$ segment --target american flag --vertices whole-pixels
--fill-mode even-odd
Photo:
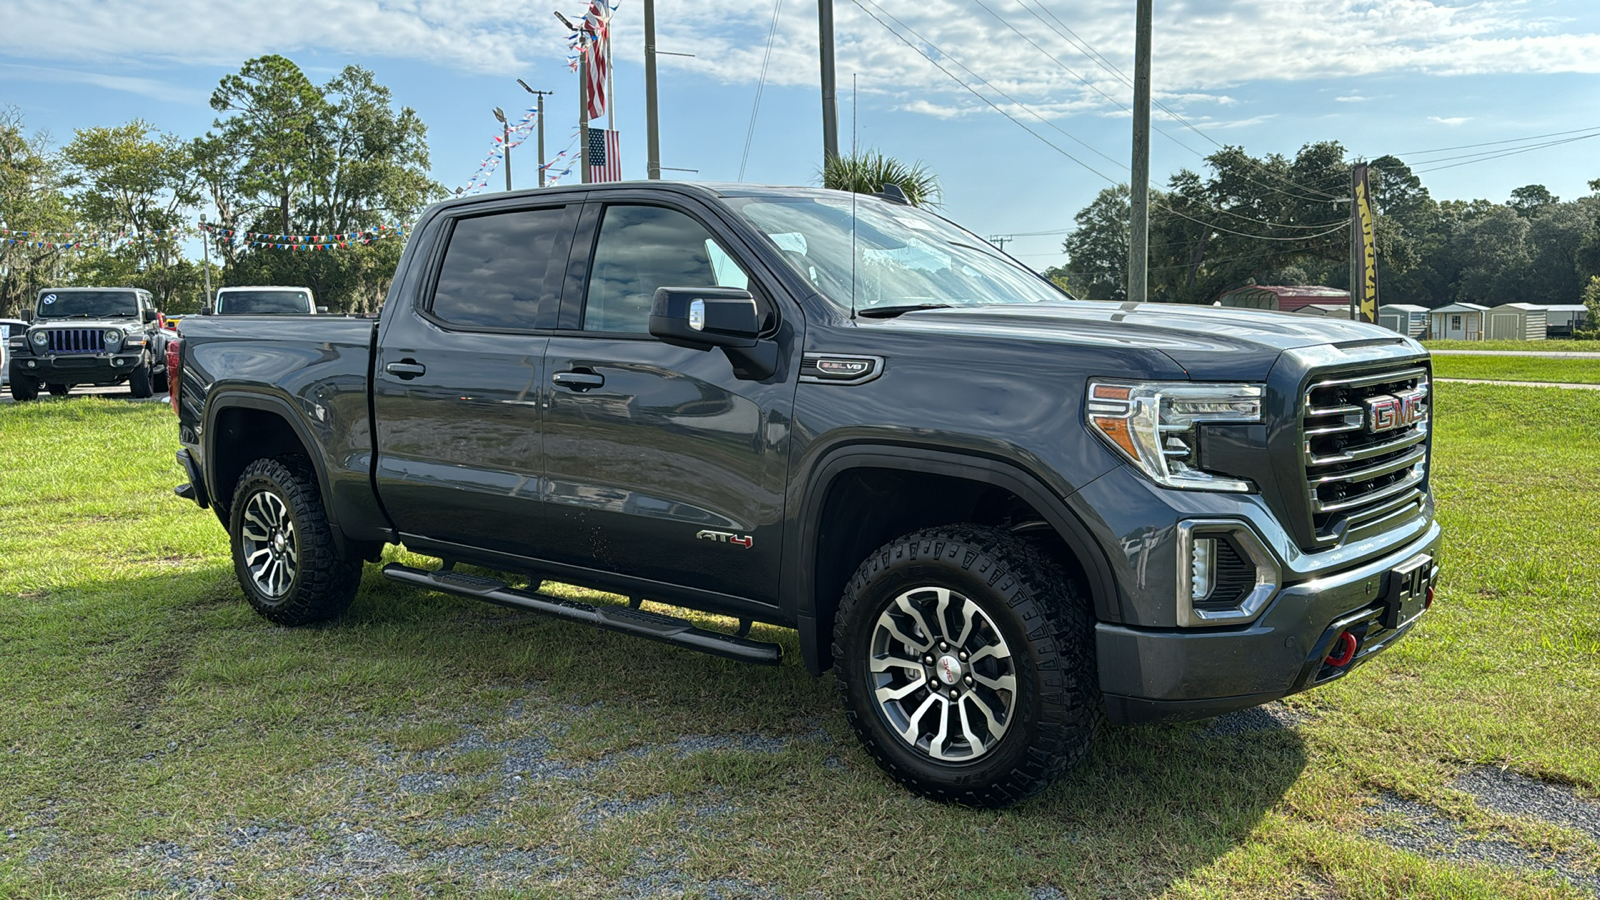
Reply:
[[[588,158],[590,182],[595,183],[622,181],[618,131],[591,127],[588,131]]]
[[[611,54],[609,36],[609,10],[602,0],[591,0],[589,8],[584,17],[582,28],[589,36],[587,43],[588,58],[587,75],[588,115],[592,120],[604,115],[608,99],[607,95],[608,75]]]

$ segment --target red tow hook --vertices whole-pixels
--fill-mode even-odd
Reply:
[[[1326,659],[1326,663],[1335,667],[1342,667],[1351,662],[1355,655],[1359,645],[1358,639],[1348,631],[1340,632],[1334,642],[1332,650]]]

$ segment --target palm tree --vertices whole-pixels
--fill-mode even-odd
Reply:
[[[908,164],[877,151],[868,149],[851,156],[841,156],[828,158],[821,173],[824,188],[871,194],[880,192],[886,184],[898,185],[910,203],[916,206],[939,207],[942,194],[937,177],[922,161]]]

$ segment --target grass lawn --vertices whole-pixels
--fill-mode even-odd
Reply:
[[[1600,341],[1556,340],[1533,341],[1497,340],[1474,341],[1452,340],[1432,340],[1423,342],[1424,347],[1434,350],[1529,351],[1534,352],[1600,352]]]
[[[348,617],[327,627],[282,629],[257,618],[239,595],[215,516],[173,496],[175,427],[167,407],[79,397],[0,408],[0,896],[304,896],[313,895],[854,897],[1033,896],[1248,898],[1584,898],[1599,888],[1600,830],[1517,814],[1463,789],[1462,774],[1521,773],[1565,788],[1518,780],[1583,811],[1600,792],[1600,583],[1600,394],[1547,389],[1439,384],[1435,485],[1448,538],[1440,600],[1406,642],[1348,678],[1260,712],[1210,723],[1105,730],[1088,763],[1042,796],[1010,811],[981,812],[932,804],[896,788],[853,743],[830,681],[803,673],[791,634],[765,630],[788,647],[784,666],[761,669],[384,582],[373,567]]]
[[[1600,359],[1571,359],[1511,356],[1446,356],[1433,357],[1435,376],[1443,378],[1460,378],[1514,381],[1529,381],[1563,383],[1600,383]]]

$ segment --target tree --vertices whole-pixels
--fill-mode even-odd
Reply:
[[[224,77],[210,100],[214,110],[231,114],[214,122],[215,131],[192,143],[197,170],[222,228],[232,231],[322,235],[343,234],[410,222],[428,202],[445,192],[426,175],[429,163],[425,127],[412,108],[393,109],[391,92],[362,67],[348,66],[324,86],[313,85],[293,62],[279,55],[248,60],[237,74]],[[296,284],[311,287],[322,302],[341,310],[369,311],[382,301],[400,251],[399,241],[388,240],[326,252],[293,252],[257,247],[219,235],[212,239],[226,263],[225,284]]]
[[[1513,190],[1507,205],[1525,218],[1530,218],[1543,208],[1559,202],[1559,198],[1554,195],[1542,184],[1531,184]]]
[[[1074,216],[1078,227],[1063,241],[1063,251],[1068,255],[1067,276],[1069,282],[1076,282],[1075,294],[1091,300],[1120,300],[1126,298],[1127,269],[1130,235],[1131,193],[1128,185],[1123,184],[1101,190],[1093,202]]]
[[[161,306],[193,283],[195,268],[184,261],[176,232],[200,198],[189,145],[175,136],[157,132],[148,122],[136,120],[121,126],[80,129],[61,153],[66,172],[63,184],[72,191],[71,202],[85,228],[129,235],[122,239],[103,238],[101,246],[87,251],[75,263],[91,283],[136,284],[150,289]]]
[[[76,229],[61,183],[60,160],[47,150],[48,138],[42,134],[27,135],[23,115],[14,107],[0,108],[0,225],[14,231],[39,232],[64,232]],[[30,240],[0,235],[0,314],[15,316],[21,309],[30,308],[39,290],[62,281],[71,253],[56,240]]]
[[[941,192],[937,176],[921,161],[908,164],[875,150],[867,149],[854,155],[832,157],[826,160],[820,177],[824,188],[870,194],[878,193],[888,184],[898,185],[911,204],[920,207],[939,207]]]

